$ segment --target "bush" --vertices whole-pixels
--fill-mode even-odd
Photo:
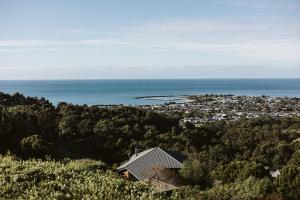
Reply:
[[[32,160],[24,161],[18,160],[11,156],[0,156],[0,199],[148,199],[162,199],[163,195],[154,195],[151,187],[145,183],[139,182],[130,182],[122,179],[110,171],[104,172],[96,167],[99,163],[100,169],[104,166],[100,161],[83,160],[75,161],[65,160],[61,162]]]
[[[199,185],[202,188],[206,188],[210,186],[211,186],[211,182],[209,174],[209,169],[208,169],[206,164],[198,160],[190,160],[192,161],[188,161],[184,162],[184,164],[183,168],[180,169],[179,173],[182,178],[189,184],[195,185]]]
[[[247,200],[260,198],[272,191],[272,183],[270,179],[266,178],[259,180],[253,177],[249,177],[249,178],[243,181],[236,181],[238,182],[223,185],[219,185],[207,190],[203,191],[196,188],[187,187],[183,187],[178,190],[173,192],[171,198],[176,199],[202,200],[242,200],[240,199]]]
[[[298,166],[293,165],[289,165],[284,167],[280,170],[280,174],[276,179],[276,183],[278,193],[279,192],[287,198],[296,200],[300,199],[300,167]]]
[[[22,139],[20,143],[21,150],[23,151],[23,156],[26,157],[42,157],[51,152],[51,148],[50,147],[51,145],[44,140],[42,138],[40,135],[32,135],[28,137]]]
[[[218,181],[222,181],[224,183],[228,183],[233,182],[238,179],[239,180],[244,180],[250,177],[251,176],[259,178],[262,178],[269,175],[269,171],[265,169],[263,165],[252,161],[233,161],[227,165],[222,165],[212,172],[212,175],[214,179]]]

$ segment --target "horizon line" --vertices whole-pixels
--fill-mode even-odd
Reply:
[[[212,78],[178,78],[174,77],[176,78],[101,78],[97,79],[93,78],[89,79],[90,78],[81,79],[83,78],[75,78],[59,79],[61,78],[55,79],[11,79],[0,79],[0,81],[89,81],[108,80],[227,80],[225,79],[231,80],[229,79],[233,80],[260,79],[300,79],[300,77],[244,77],[240,78],[234,77]]]

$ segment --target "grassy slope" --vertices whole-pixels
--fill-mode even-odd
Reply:
[[[126,181],[111,171],[106,169],[106,166],[101,162],[87,159],[81,160],[64,160],[59,162],[53,161],[27,160],[19,160],[14,157],[9,155],[3,156],[0,155],[0,199],[71,199],[131,199],[138,200],[143,199],[147,200],[162,199],[173,199],[171,200],[192,199],[199,200],[228,199],[273,199],[282,200],[281,195],[272,196],[269,192],[270,183],[268,179],[257,179],[250,177],[246,180],[217,186],[203,191],[196,187],[185,186],[175,191],[169,196],[165,194],[154,194],[152,189],[147,183]],[[267,198],[268,192],[271,196]]]
[[[105,166],[100,162],[90,160],[64,161],[60,162],[48,161],[30,160],[26,161],[18,160],[11,156],[0,156],[0,199],[158,199],[162,198],[154,195],[151,188],[147,184],[138,182],[130,182],[120,178],[110,171],[105,172],[102,170]]]

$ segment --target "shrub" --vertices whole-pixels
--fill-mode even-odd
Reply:
[[[184,164],[183,169],[182,167],[179,172],[180,176],[189,184],[202,186],[200,187],[202,188],[210,187],[211,183],[209,175],[209,169],[208,169],[206,164],[198,160],[190,160],[192,161],[188,161],[184,162]]]
[[[32,135],[28,137],[22,139],[20,143],[21,150],[23,151],[23,156],[26,157],[32,157],[30,156],[37,157],[42,157],[51,152],[50,144],[45,141],[40,135]]]
[[[268,172],[264,167],[263,165],[252,161],[233,161],[227,165],[222,165],[212,172],[212,175],[215,180],[221,181],[224,183],[228,183],[233,182],[238,179],[239,180],[244,180],[250,177],[251,176],[259,178],[264,178],[262,177],[268,176]]]
[[[62,162],[46,161],[32,160],[24,161],[18,160],[11,156],[0,156],[0,199],[148,199],[162,199],[164,196],[157,194],[153,194],[153,191],[151,187],[145,183],[139,182],[130,182],[122,179],[111,171],[104,172],[96,167],[95,166],[99,164],[100,168],[104,165],[98,161],[84,160],[75,161],[65,160]]]
[[[276,184],[278,192],[290,199],[292,199],[296,200],[300,199],[300,167],[295,165],[289,165],[284,167],[280,170],[280,174],[276,179]]]

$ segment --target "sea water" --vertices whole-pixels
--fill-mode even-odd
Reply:
[[[9,93],[11,94],[17,92],[22,93],[26,96],[44,97],[48,99],[55,105],[59,102],[66,102],[76,104],[86,104],[90,105],[111,104],[138,105],[153,104],[162,104],[170,101],[177,100],[176,96],[187,95],[214,94],[252,95],[257,96],[265,95],[272,96],[277,96],[300,97],[300,79],[162,79],[158,80],[41,80],[0,80],[0,92]],[[136,98],[139,97],[150,97],[151,98]],[[167,98],[163,96],[172,96]]]

